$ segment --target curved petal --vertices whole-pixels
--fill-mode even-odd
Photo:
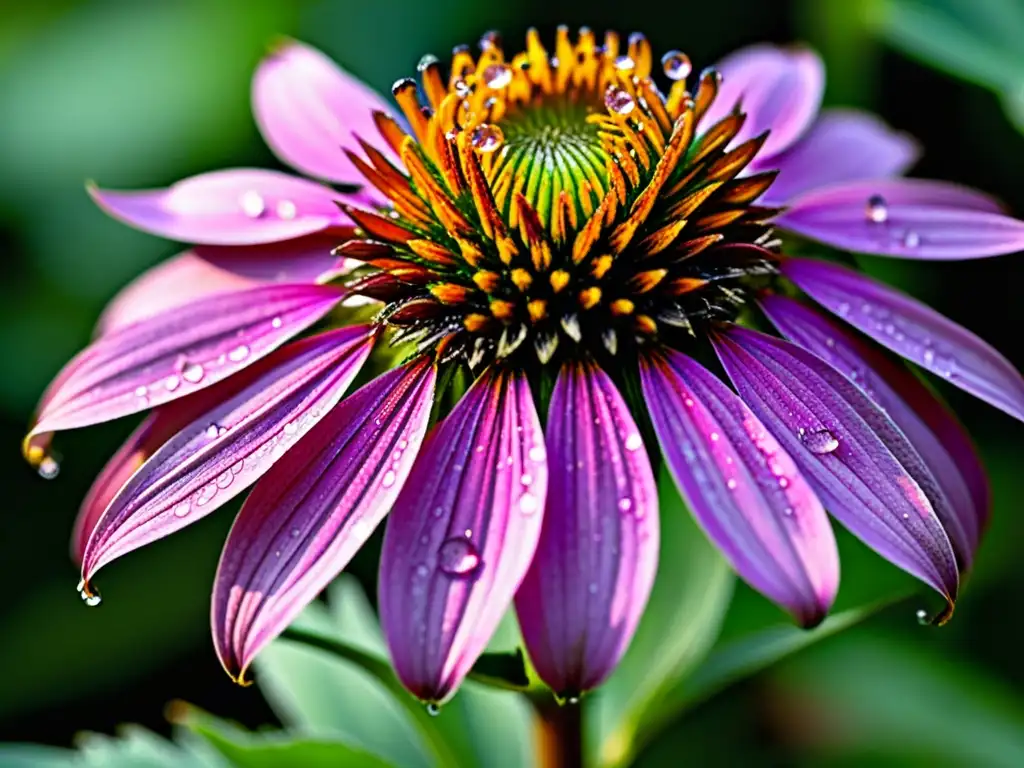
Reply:
[[[988,257],[1024,250],[1024,222],[996,212],[996,203],[983,194],[941,182],[899,179],[862,180],[809,192],[797,198],[775,221],[778,226],[839,249],[877,255],[930,260],[953,260]]]
[[[25,455],[35,465],[44,459],[52,432],[96,424],[162,405],[222,380],[268,354],[286,340],[316,322],[344,297],[344,293],[331,287],[287,284],[259,287],[209,297],[167,311],[102,336],[65,365],[42,398],[35,423],[25,441]]]
[[[216,576],[211,617],[215,645],[224,669],[240,682],[253,658],[344,568],[387,513],[405,481],[426,432],[436,377],[436,367],[421,359],[379,376],[339,404],[269,471],[247,499],[227,539]]]
[[[203,413],[177,433],[141,467],[114,498],[96,526],[84,553],[82,575],[86,585],[101,567],[131,551],[165,537],[215,511],[250,486],[337,403],[360,370],[372,347],[373,330],[365,325],[332,331],[295,342],[252,368],[248,386]]]
[[[546,434],[549,464],[558,469],[550,477],[544,522],[537,552],[515,599],[522,634],[531,659],[542,680],[561,696],[573,697],[602,683],[612,672],[629,645],[648,600],[657,568],[659,537],[657,487],[640,435],[626,404],[608,375],[593,363],[569,363],[562,367],[551,397]]]
[[[899,427],[924,460],[950,505],[933,504],[964,570],[969,569],[987,513],[987,499],[976,497],[961,466],[983,472],[970,443],[956,437],[962,430],[953,417],[936,399],[923,383],[905,367],[896,363],[865,340],[795,300],[777,295],[764,295],[759,303],[767,316],[783,335],[824,360],[857,384]],[[942,433],[954,441],[947,444],[919,413],[917,409],[927,409],[932,419],[942,419],[950,424]]]
[[[698,522],[738,572],[753,587],[788,610],[802,626],[815,626],[825,617],[835,597],[839,582],[839,560],[833,533],[823,507],[794,464],[790,455],[766,430],[744,403],[712,374],[685,355],[668,349],[641,359],[641,381],[646,402],[669,469]]]
[[[351,184],[365,184],[365,179],[344,152],[345,148],[358,149],[353,132],[372,141],[379,134],[373,119],[373,111],[389,111],[388,103],[353,76],[342,70],[323,53],[305,44],[290,40],[280,45],[262,61],[254,76],[252,87],[252,99],[255,118],[267,143],[281,160],[309,175],[330,181]],[[386,202],[385,198],[379,197],[378,202]]]
[[[379,602],[381,621],[396,672],[406,688],[423,700],[442,701],[451,696],[487,644],[528,569],[539,539],[547,480],[547,466],[541,428],[525,375],[492,368],[483,374],[428,439],[402,494],[394,506],[386,529],[380,565]]]
[[[876,179],[902,175],[920,156],[920,146],[909,135],[893,130],[875,116],[854,110],[837,109],[825,111],[801,139],[782,154],[763,160],[757,157],[751,165],[752,170],[779,169],[779,175],[762,198],[764,205],[783,205],[799,195],[822,187],[863,179]]]
[[[782,273],[816,301],[887,348],[1018,419],[1024,420],[1024,379],[1009,361],[988,344],[971,332],[909,296],[839,264],[807,259],[788,259],[781,266]]]
[[[168,310],[210,295],[252,287],[258,283],[253,279],[218,268],[190,251],[185,251],[147,270],[118,292],[105,308],[97,324],[94,335],[99,336]]]
[[[256,169],[229,169],[202,174],[185,179],[163,189],[132,191],[105,190],[90,186],[88,190],[96,203],[109,215],[137,229],[172,240],[213,245],[247,245],[288,240],[350,223],[337,203],[365,203],[365,196],[344,194],[310,181],[280,172]]]
[[[718,356],[743,399],[788,452],[830,512],[853,533],[879,554],[936,589],[949,602],[949,609],[939,620],[948,618],[957,594],[959,576],[954,552],[929,500],[939,493],[924,464],[902,434],[892,424],[886,415],[852,382],[817,357],[785,341],[734,326],[712,337]]]
[[[255,282],[319,282],[324,276],[334,274],[345,260],[331,253],[341,244],[352,237],[353,228],[335,227],[327,231],[281,242],[243,246],[220,246],[200,245],[192,249],[199,258],[239,278]]]
[[[763,159],[784,151],[808,129],[818,112],[824,91],[824,67],[819,56],[810,50],[784,49],[768,45],[757,45],[739,51],[724,59],[717,67],[723,78],[717,97],[701,121],[700,129],[705,129],[728,115],[739,104],[747,116],[744,126],[732,143],[738,144],[769,129],[770,133],[759,155]]]

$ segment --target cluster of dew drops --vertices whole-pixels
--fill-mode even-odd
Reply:
[[[868,198],[865,208],[865,220],[871,225],[875,225],[886,228],[878,231],[888,240],[901,246],[905,249],[912,250],[921,245],[921,234],[911,229],[906,229],[905,231],[889,230],[890,218],[889,204],[885,197],[879,194],[874,194]]]

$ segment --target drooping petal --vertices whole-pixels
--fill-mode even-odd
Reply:
[[[816,301],[887,348],[1018,419],[1024,420],[1024,380],[1011,363],[991,346],[971,332],[909,296],[844,266],[828,262],[804,259],[788,259],[781,266],[782,273]]]
[[[358,149],[353,133],[373,142],[379,135],[373,119],[373,111],[390,111],[387,102],[356,78],[341,69],[323,53],[307,45],[289,40],[279,46],[262,61],[254,76],[252,87],[252,99],[255,118],[267,143],[280,159],[307,174],[330,181],[349,184],[365,184],[365,179],[344,153],[343,148]]]
[[[593,363],[567,363],[559,374],[550,402],[546,433],[549,464],[557,469],[550,477],[544,521],[538,550],[515,599],[520,626],[531,659],[540,677],[558,694],[569,697],[598,686],[612,672],[628,646],[647,602],[657,569],[659,538],[657,486],[640,435],[626,404],[608,375]]]
[[[743,399],[788,452],[830,512],[852,532],[881,555],[945,595],[951,612],[958,590],[958,570],[952,546],[929,500],[941,494],[918,454],[885,414],[852,382],[817,357],[791,343],[735,326],[712,337],[718,356]]]
[[[256,169],[231,169],[207,173],[185,179],[163,189],[132,191],[105,190],[90,186],[89,193],[97,204],[111,216],[140,230],[172,240],[211,245],[248,245],[292,239],[351,223],[338,206],[338,202],[365,203],[365,196],[340,193],[317,183],[276,171]]]
[[[770,434],[745,404],[712,374],[685,355],[668,349],[641,359],[641,382],[651,418],[668,467],[698,522],[738,572],[752,586],[785,608],[804,626],[814,626],[824,618],[835,597],[839,581],[839,561],[834,537],[825,511],[785,448]]]
[[[436,377],[436,367],[421,359],[381,375],[344,400],[281,459],[255,487],[236,520],[224,548],[216,577],[212,610],[213,637],[220,660],[231,677],[240,681],[255,655],[282,630],[343,569],[381,521],[402,488],[426,432]]]
[[[87,583],[102,566],[133,550],[167,536],[215,511],[255,482],[339,401],[361,368],[372,347],[373,331],[364,325],[327,332],[289,345],[250,369],[251,384],[199,415],[159,449],[116,495],[94,529],[83,558],[82,577]]]
[[[852,110],[839,109],[824,112],[805,135],[784,153],[764,160],[757,158],[752,164],[752,170],[779,169],[779,175],[762,198],[765,205],[784,205],[799,195],[821,187],[863,179],[879,179],[902,174],[915,162],[920,153],[919,145],[908,135],[891,129],[875,116]]]
[[[540,534],[547,483],[547,468],[543,436],[527,380],[521,373],[492,369],[484,373],[428,439],[402,494],[396,503],[387,525],[380,565],[379,602],[381,621],[396,672],[406,687],[422,700],[441,701],[451,696],[491,638],[530,565]]]
[[[352,236],[352,228],[335,227],[327,231],[281,242],[243,246],[217,246],[203,245],[197,246],[192,250],[197,256],[220,269],[244,279],[261,282],[317,282],[326,275],[333,274],[344,260],[334,255],[332,251]]]
[[[973,492],[967,478],[972,473],[984,474],[976,454],[953,416],[908,369],[896,363],[864,339],[799,302],[781,295],[764,295],[760,302],[765,313],[783,335],[818,356],[856,383],[896,424],[925,461],[949,502],[949,506],[938,504],[933,505],[941,520],[964,570],[969,569],[987,514],[987,499]],[[938,420],[949,423],[942,431],[945,441],[931,427],[928,420]],[[929,419],[923,418],[919,411],[928,412]]]
[[[102,336],[70,361],[50,385],[39,406],[38,417],[25,442],[25,454],[34,464],[43,459],[52,432],[95,424],[152,408],[185,396],[224,379],[272,351],[284,341],[316,322],[343,298],[345,293],[327,286],[285,284],[266,286],[211,296],[159,314]]]
[[[931,260],[953,260],[988,257],[1024,250],[1024,222],[998,212],[998,204],[986,195],[948,183],[905,179],[862,180],[811,191],[791,201],[789,208],[775,219],[778,226],[842,250],[894,257]]]
[[[255,285],[256,281],[247,277],[229,272],[214,266],[190,251],[186,251],[144,272],[119,291],[107,305],[97,323],[94,335],[99,336],[168,310],[210,295],[248,288]]]
[[[824,67],[819,57],[812,51],[795,49],[787,50],[768,45],[757,45],[739,51],[724,59],[717,67],[723,78],[718,95],[701,122],[701,128],[705,129],[728,115],[739,102],[747,117],[743,128],[733,142],[738,144],[767,130],[771,131],[759,155],[764,158],[780,153],[790,146],[808,129],[818,112],[824,91]]]

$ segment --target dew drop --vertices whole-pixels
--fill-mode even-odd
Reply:
[[[720,440],[720,434],[717,432],[711,432],[709,436],[712,442],[716,442]]]
[[[885,223],[888,219],[888,207],[885,198],[877,194],[869,197],[865,211],[866,218],[869,222],[878,224]]]
[[[632,71],[635,67],[635,63],[633,59],[627,55],[621,55],[616,58],[615,63],[615,68],[621,71]]]
[[[525,515],[533,514],[539,507],[539,503],[537,497],[529,493],[525,493],[519,500],[519,510]]]
[[[817,455],[822,455],[831,453],[838,448],[839,442],[831,432],[826,429],[802,433],[800,436],[801,441],[810,452]]]
[[[292,528],[290,533],[292,538],[297,538],[301,535],[301,531],[299,527],[296,527]]]
[[[627,497],[622,497],[618,502],[618,509],[623,512],[628,512],[632,507],[632,500]]]
[[[483,77],[484,81],[488,87],[494,90],[499,90],[509,85],[512,79],[513,74],[512,69],[508,65],[499,63],[490,65],[484,70]]]
[[[434,717],[438,716],[440,712],[440,706],[433,702],[427,704],[425,708],[428,715]]]
[[[480,565],[480,557],[474,545],[464,537],[452,537],[443,542],[438,551],[438,562],[440,570],[446,574],[452,576],[466,577],[472,575]]]
[[[173,508],[173,515],[179,518],[187,517],[191,509],[191,504],[187,501],[182,501]]]
[[[532,475],[528,474],[523,474],[520,479],[520,484],[527,487],[532,484],[533,480]]]
[[[207,428],[205,432],[206,436],[210,439],[215,439],[220,433],[220,426],[215,423],[211,423]]]
[[[147,396],[148,392],[148,388],[145,386],[140,386],[136,388],[135,393],[136,397],[143,398]]]
[[[633,433],[625,440],[625,448],[630,452],[638,450],[642,447],[643,443],[641,436],[637,433]]]
[[[60,464],[54,456],[46,455],[39,464],[37,470],[40,477],[47,480],[55,479],[59,475],[60,469]]]
[[[277,205],[276,210],[278,217],[284,220],[291,220],[295,218],[297,214],[297,208],[294,202],[287,200],[282,200]]]
[[[385,474],[382,480],[382,486],[385,488],[389,488],[393,486],[396,481],[396,475],[394,471],[388,470]]]
[[[920,245],[921,239],[919,234],[912,230],[908,230],[904,235],[902,241],[903,247],[911,249],[916,248]]]
[[[84,580],[81,580],[78,584],[77,589],[78,593],[85,604],[90,607],[98,606],[101,603],[102,599],[99,593],[89,588]]]
[[[188,383],[197,383],[202,380],[204,373],[204,368],[199,363],[190,363],[186,362],[182,368],[182,376]]]
[[[591,594],[597,594],[599,588],[597,582],[591,582],[588,586],[588,592]]]
[[[240,362],[246,359],[250,355],[250,350],[248,346],[243,344],[231,350],[228,354],[228,359],[233,362]]]
[[[224,489],[231,485],[234,478],[234,476],[229,469],[224,471],[222,474],[218,476],[216,483],[219,488]]]
[[[291,436],[295,434],[298,430],[298,424],[294,421],[286,423],[283,429],[284,434]]]
[[[245,215],[251,218],[259,218],[265,211],[265,202],[260,193],[255,190],[248,190],[240,197],[240,204]]]
[[[730,478],[727,482],[727,487],[731,490],[735,490],[738,484],[735,478]]]
[[[493,124],[485,123],[478,126],[474,129],[470,139],[470,143],[478,152],[485,153],[490,153],[495,151],[504,143],[504,135],[502,129],[498,126]]]
[[[926,625],[930,623],[928,617],[928,612],[924,609],[918,609],[916,612],[916,618],[919,624]]]
[[[534,462],[540,462],[545,460],[546,455],[545,448],[539,445],[535,445],[530,450],[528,454],[529,459]]]
[[[272,328],[276,329],[280,329],[282,326],[282,319],[279,317],[274,317],[271,323]]]
[[[605,93],[604,100],[605,105],[609,111],[621,115],[628,115],[635,109],[636,105],[634,99],[625,91],[613,85],[608,87]]]
[[[680,51],[676,50],[671,50],[662,57],[662,65],[665,75],[670,79],[674,81],[682,80],[689,76],[692,71],[692,65],[688,56]]]

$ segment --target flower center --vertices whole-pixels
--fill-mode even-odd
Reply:
[[[477,60],[463,46],[455,50],[446,84],[436,57],[421,60],[422,91],[412,79],[397,82],[393,93],[413,132],[409,135],[387,115],[375,115],[381,134],[404,165],[404,171],[366,144],[367,160],[352,156],[369,181],[391,200],[391,208],[378,213],[347,209],[362,231],[360,239],[345,244],[339,252],[366,261],[369,269],[350,288],[388,302],[379,320],[397,329],[396,340],[414,340],[424,349],[435,347],[444,356],[463,356],[472,368],[500,357],[547,364],[564,355],[614,356],[656,337],[693,334],[698,324],[736,314],[749,281],[774,270],[768,221],[776,211],[752,204],[774,180],[774,171],[737,177],[763,145],[765,134],[730,148],[745,119],[738,109],[715,124],[698,127],[718,91],[719,76],[709,69],[700,75],[695,93],[688,92],[689,59],[679,52],[668,53],[661,62],[670,86],[665,96],[651,78],[652,50],[642,35],[632,35],[625,50],[612,32],[600,46],[590,30],[581,30],[574,44],[566,28],[559,28],[553,57],[541,44],[536,31],[528,33],[526,50],[507,60],[497,35],[485,35]]]

